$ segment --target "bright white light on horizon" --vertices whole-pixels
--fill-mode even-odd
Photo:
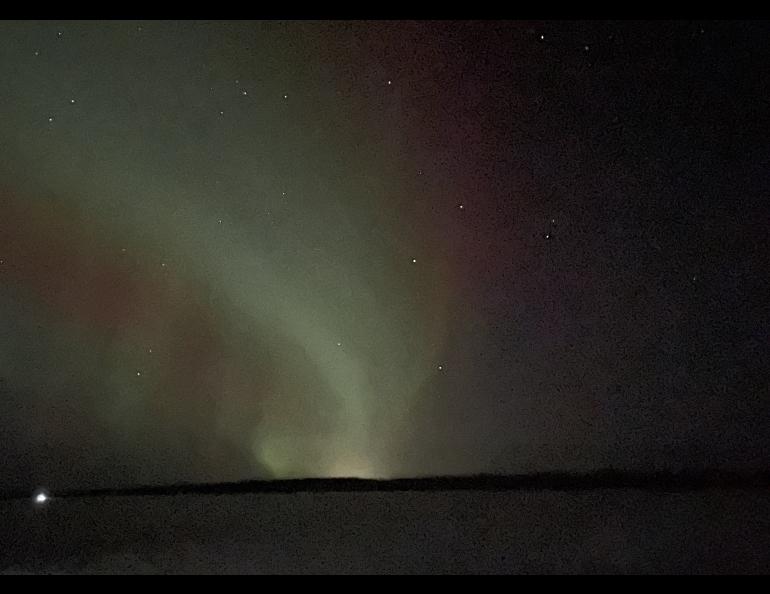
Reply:
[[[357,478],[366,479],[383,478],[376,472],[372,463],[363,456],[351,455],[335,460],[332,464],[327,473],[330,478]]]

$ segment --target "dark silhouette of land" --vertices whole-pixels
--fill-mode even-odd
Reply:
[[[314,479],[164,486],[57,492],[44,504],[35,504],[31,493],[6,493],[0,504],[0,573],[610,573],[766,573],[770,564],[770,472],[695,471],[675,473],[628,473],[605,471],[588,474],[491,475],[374,481],[351,479]]]
[[[588,473],[541,473],[514,475],[480,474],[475,475],[388,479],[330,478],[309,478],[282,480],[255,480],[221,483],[188,483],[120,488],[80,489],[52,493],[58,499],[66,498],[138,496],[170,496],[186,494],[224,494],[328,492],[332,493],[351,492],[470,491],[516,491],[521,490],[576,491],[604,489],[631,489],[649,491],[683,492],[716,489],[770,489],[770,471],[745,472],[718,470],[688,470],[676,472],[626,472],[609,469]],[[16,489],[0,493],[0,500],[28,499],[32,493]]]

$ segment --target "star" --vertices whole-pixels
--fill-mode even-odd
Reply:
[[[38,505],[43,505],[48,502],[49,498],[49,497],[45,492],[41,491],[34,495],[34,502]]]
[[[551,236],[550,233],[548,233],[545,235],[545,239],[550,239]]]
[[[284,94],[283,97],[284,100],[288,99],[288,94]]]
[[[34,56],[38,56],[40,55],[40,51],[38,50],[37,49],[34,53]]]
[[[136,374],[137,377],[141,377],[141,372],[139,371],[137,371]]]
[[[54,116],[53,118],[52,116],[48,118],[48,122],[51,123],[54,121]]]
[[[542,33],[540,36],[540,40],[543,41],[545,37],[544,36]]]
[[[414,257],[412,260],[412,263],[416,263],[417,261]]]
[[[388,84],[389,86],[392,85],[392,81],[390,80],[388,80],[387,82],[387,86]]]
[[[459,207],[460,210],[464,210],[464,205],[462,204],[460,204]]]
[[[242,90],[242,95],[245,96],[249,95],[248,94],[246,90],[244,90],[243,92]]]
[[[443,371],[444,368],[443,365],[438,365],[438,369],[439,371]]]
[[[70,104],[75,104],[76,102],[77,101],[73,98],[74,99],[70,99]]]

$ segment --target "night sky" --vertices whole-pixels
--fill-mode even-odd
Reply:
[[[393,477],[458,473],[763,467],[770,462],[768,195],[770,166],[770,28],[767,23],[683,22],[2,22],[0,37],[0,488],[63,488],[315,476]]]

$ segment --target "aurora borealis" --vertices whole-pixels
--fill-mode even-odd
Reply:
[[[600,467],[752,464],[770,432],[757,425],[762,385],[756,356],[768,335],[753,271],[763,264],[750,215],[767,159],[754,104],[766,83],[740,73],[757,56],[759,32],[748,25],[613,24],[350,22],[2,22],[0,161],[0,432],[5,452],[3,485],[67,487],[304,476],[388,476]],[[732,61],[720,58],[715,45],[737,37]],[[722,134],[722,127],[747,131],[739,138]],[[742,99],[724,100],[725,88]]]

